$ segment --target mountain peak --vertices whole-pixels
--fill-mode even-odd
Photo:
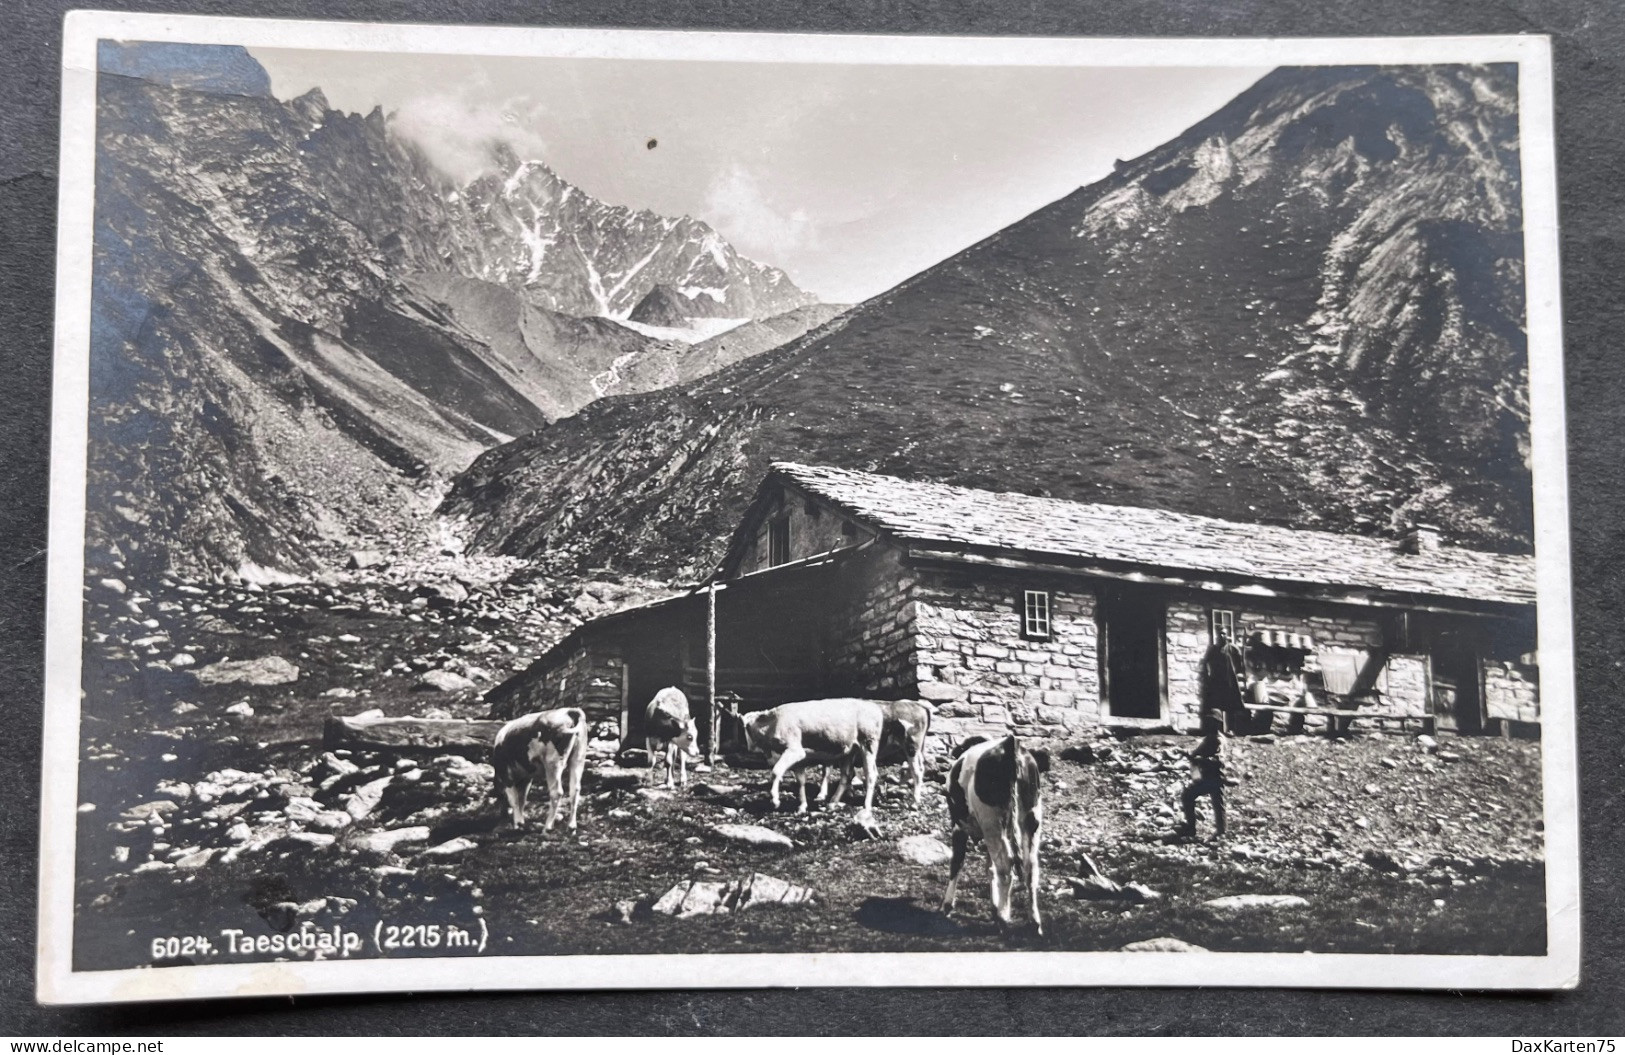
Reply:
[[[676,574],[702,572],[771,460],[829,463],[911,479],[1371,535],[1391,535],[1407,519],[1424,518],[1479,549],[1526,550],[1529,544],[1528,424],[1514,71],[1509,67],[1367,67],[1276,71],[1185,133],[793,342],[676,390],[609,402],[481,456],[455,484],[444,509],[470,518],[480,550]],[[593,480],[575,472],[591,451]]]

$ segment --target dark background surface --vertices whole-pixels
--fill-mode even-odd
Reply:
[[[158,9],[220,15],[571,26],[992,35],[1255,36],[1546,33],[1554,41],[1582,784],[1584,963],[1580,989],[1553,995],[1418,994],[1340,991],[1137,990],[831,990],[389,996],[206,1002],[114,1008],[40,1008],[33,1003],[47,482],[61,16],[74,5],[62,0],[11,0],[0,17],[9,46],[0,62],[0,333],[5,386],[0,424],[0,651],[6,726],[0,738],[0,1034],[99,1034],[751,1033],[1474,1034],[1532,1037],[1625,1034],[1625,926],[1619,889],[1625,882],[1625,716],[1622,711],[1625,581],[1625,493],[1618,468],[1625,459],[1625,359],[1621,355],[1625,195],[1625,7],[1614,0],[1380,0],[1296,2],[1292,0],[1020,0],[983,4],[943,0],[740,0],[605,0],[531,4],[509,0],[215,0],[169,0]],[[154,9],[155,4],[103,3],[104,9]]]

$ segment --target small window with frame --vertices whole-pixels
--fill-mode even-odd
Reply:
[[[1211,611],[1211,619],[1210,642],[1217,644],[1222,636],[1233,644],[1236,640],[1234,612],[1229,610],[1216,610]]]
[[[1052,618],[1052,594],[1047,590],[1025,590],[1023,594],[1022,613],[1022,637],[1031,640],[1051,640],[1053,635]]]
[[[768,567],[774,567],[787,563],[790,559],[790,527],[788,516],[775,519],[770,522],[768,532]]]

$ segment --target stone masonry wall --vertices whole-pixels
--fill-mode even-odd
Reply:
[[[1023,639],[1020,612],[1021,591],[1043,585],[932,572],[922,574],[915,593],[915,675],[921,696],[938,704],[937,730],[953,738],[980,733],[1001,735],[1012,728],[1023,735],[1054,736],[1100,720],[1094,595],[1071,580],[1052,592],[1052,640],[1043,641]]]
[[[1483,664],[1486,711],[1489,719],[1531,723],[1539,723],[1538,669],[1512,660],[1486,659]]]
[[[621,709],[621,661],[618,657],[583,646],[574,650],[557,666],[535,682],[522,706],[509,716],[562,707],[579,707],[586,711],[591,721],[619,720]]]
[[[831,637],[833,653],[830,657],[831,671],[835,683],[850,686],[850,691],[867,693],[886,698],[911,696],[914,691],[913,669],[916,574],[903,567],[897,552],[885,548],[866,555],[845,573],[854,577],[856,588],[847,590],[848,604],[835,614]]]
[[[1238,644],[1244,644],[1252,632],[1275,630],[1309,635],[1320,651],[1373,652],[1385,647],[1383,624],[1376,618],[1324,609],[1309,613],[1299,613],[1252,604],[1236,604],[1232,598],[1215,598],[1211,602],[1171,601],[1167,610],[1167,674],[1170,720],[1176,728],[1192,732],[1200,726],[1200,665],[1210,641],[1210,612],[1215,609],[1233,611]],[[1359,713],[1372,716],[1363,723],[1366,727],[1386,729],[1416,728],[1429,712],[1429,670],[1426,656],[1390,655],[1378,683],[1383,692],[1380,705],[1362,707]],[[1304,669],[1312,672],[1319,668],[1317,653],[1307,655]],[[1304,724],[1309,728],[1324,727],[1324,719],[1308,716]]]

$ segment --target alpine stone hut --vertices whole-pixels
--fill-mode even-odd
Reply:
[[[636,739],[647,701],[666,684],[684,688],[704,726],[722,710],[750,711],[793,700],[841,695],[927,699],[939,705],[936,730],[951,736],[1013,728],[1024,735],[1063,735],[1096,724],[1197,730],[1203,720],[1203,663],[1225,639],[1247,711],[1307,727],[1535,735],[1539,728],[1534,558],[1447,547],[1425,528],[1400,542],[1153,510],[994,492],[826,467],[777,463],[761,484],[713,577],[686,593],[585,623],[488,697],[499,716],[570,704],[619,723],[622,737]]]

